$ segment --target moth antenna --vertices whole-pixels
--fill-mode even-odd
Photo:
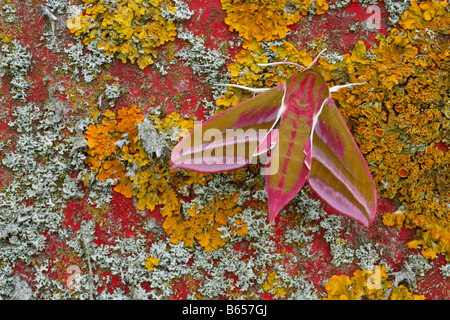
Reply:
[[[311,63],[307,68],[306,66],[306,70],[305,68],[304,71],[308,70],[311,67],[317,62],[320,57],[327,49],[326,48],[322,50]]]
[[[234,87],[250,91],[255,93],[259,93],[267,91],[271,89],[272,88],[252,88],[239,85],[231,84],[214,84],[212,85],[219,86]]]
[[[274,63],[269,63],[257,64],[257,65],[262,67],[275,65],[279,65],[286,64],[295,66],[301,69],[305,69],[305,67],[295,63],[291,62],[272,62]]]
[[[364,82],[360,83],[351,83],[343,85],[334,86],[329,89],[329,92],[336,92],[341,89],[344,88],[353,86],[358,85],[362,85],[367,83],[368,82]]]

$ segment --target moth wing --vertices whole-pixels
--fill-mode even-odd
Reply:
[[[283,100],[285,84],[278,86],[257,95],[215,116],[196,127],[188,134],[173,148],[171,158],[171,167],[187,169],[202,172],[219,172],[237,169],[249,164],[258,147],[274,126],[278,118],[279,112]]]
[[[319,115],[312,134],[310,168],[308,182],[311,188],[318,194],[320,198],[340,213],[356,220],[368,227],[373,221],[377,210],[377,199],[376,190],[372,178],[365,161],[354,139],[333,100],[330,96],[325,102]]]
[[[274,148],[278,141],[278,137],[279,129],[275,127],[264,137],[262,141],[254,152],[253,157],[255,157],[268,152]]]

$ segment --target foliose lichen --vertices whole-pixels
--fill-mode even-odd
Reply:
[[[404,285],[394,286],[392,285],[392,281],[388,281],[388,276],[385,266],[376,266],[375,270],[358,270],[354,272],[352,277],[341,275],[333,275],[326,284],[327,296],[325,299],[330,300],[359,300],[363,298],[370,300],[380,300],[386,298],[390,300],[423,300],[425,296],[412,294]],[[386,293],[390,294],[386,297]]]
[[[85,11],[74,16],[67,21],[67,27],[77,36],[82,38],[83,44],[88,45],[92,43],[99,49],[105,52],[107,56],[115,56],[124,63],[128,61],[135,63],[142,69],[153,63],[157,53],[156,49],[163,44],[174,40],[176,35],[176,28],[174,20],[190,16],[190,10],[188,13],[185,6],[180,7],[185,10],[182,15],[177,15],[177,7],[173,6],[169,0],[120,0],[112,2],[105,0],[84,0]],[[180,5],[182,2],[177,1]]]
[[[224,21],[230,26],[230,31],[236,31],[247,41],[255,40],[259,42],[263,40],[268,41],[280,38],[285,38],[289,30],[288,26],[298,22],[302,15],[306,15],[312,3],[312,0],[296,0],[292,1],[280,0],[272,0],[266,1],[260,0],[244,1],[240,1],[221,0],[223,10],[227,11],[227,16]],[[318,0],[314,4],[317,14],[323,14],[328,8],[326,1]]]
[[[11,88],[10,88],[13,99],[17,99],[19,101],[26,101],[27,96],[27,92],[31,85],[30,81],[28,77],[28,73],[32,67],[31,63],[32,55],[27,46],[23,46],[18,40],[14,39],[9,42],[3,43],[1,49],[0,69],[3,76],[6,74],[11,78],[10,82]]]
[[[71,130],[65,121],[54,111],[43,111],[36,105],[31,102],[22,106],[17,106],[13,112],[14,119],[9,124],[18,134],[14,149],[6,151],[2,159],[2,164],[9,170],[14,173],[14,177],[7,186],[3,187],[0,193],[0,262],[4,286],[0,286],[0,295],[4,298],[10,298],[14,291],[10,270],[19,262],[31,263],[40,252],[45,248],[48,234],[60,232],[64,216],[63,211],[68,200],[80,198],[84,195],[77,180],[70,176],[82,169],[85,156],[80,150],[72,152],[71,140],[67,139],[67,130]]]

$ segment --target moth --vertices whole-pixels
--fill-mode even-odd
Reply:
[[[272,88],[255,89],[229,84],[224,85],[239,87],[257,93],[255,96],[211,118],[195,128],[189,133],[173,148],[171,156],[171,168],[181,168],[201,172],[220,172],[234,170],[255,162],[255,157],[266,154],[265,180],[268,197],[269,219],[271,224],[280,211],[300,190],[306,182],[319,197],[337,212],[354,219],[368,228],[373,221],[377,210],[377,196],[374,184],[366,163],[352,135],[332,98],[331,93],[345,87],[362,84],[356,83],[329,88],[320,70],[312,66],[319,58],[320,54],[306,69],[294,63],[301,71],[292,75],[283,83]],[[287,63],[293,64],[288,62],[278,62],[259,66]]]

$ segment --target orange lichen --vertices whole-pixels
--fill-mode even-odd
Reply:
[[[90,169],[95,169],[100,167],[105,171],[113,171],[118,169],[118,163],[115,167],[108,161],[103,162],[103,167],[100,161],[104,160],[113,155],[117,151],[116,142],[123,138],[125,133],[132,133],[136,134],[136,129],[131,128],[130,121],[126,116],[130,117],[134,128],[136,122],[141,122],[143,118],[139,113],[141,111],[135,106],[129,109],[123,107],[119,112],[119,116],[116,120],[116,115],[108,109],[105,113],[100,125],[90,125],[84,135],[88,142],[88,150],[87,152],[89,156],[85,161],[89,165]],[[134,141],[130,140],[128,141],[134,145]]]
[[[418,5],[417,0],[412,0],[409,10],[405,11],[399,24],[405,29],[411,30],[418,29],[423,29],[427,28],[434,31],[441,30],[448,30],[450,27],[450,19],[447,8],[449,2],[445,1],[424,1],[419,4]]]
[[[391,300],[423,300],[425,296],[419,295],[415,295],[408,291],[406,287],[402,285],[392,288],[392,281],[388,281],[388,275],[386,272],[386,267],[375,266],[374,270],[356,270],[351,277],[343,275],[333,275],[328,281],[325,286],[327,293],[327,297],[323,300],[358,300],[362,299],[373,300],[379,300],[387,298]]]
[[[329,6],[326,0],[315,0],[314,7],[316,14],[324,14],[329,8]]]
[[[405,212],[405,210],[398,210],[395,212],[389,212],[383,215],[383,223],[388,226],[392,226],[397,228],[399,231],[402,227],[406,217]]]
[[[188,210],[189,219],[187,220],[178,212],[170,212],[165,215],[165,219],[163,227],[171,237],[171,242],[176,243],[183,241],[186,246],[193,246],[195,239],[208,252],[223,246],[228,241],[222,237],[222,233],[217,229],[228,225],[228,219],[241,211],[240,207],[236,206],[237,194],[218,196],[205,207],[200,209],[196,202],[192,208]],[[231,235],[235,232],[241,236],[247,232],[247,228],[239,218],[235,225],[231,229]]]
[[[270,273],[269,273],[266,278],[266,282],[262,285],[262,288],[266,291],[274,294],[278,297],[286,295],[288,291],[286,287],[285,289],[283,286],[282,280],[277,277],[277,273],[278,272],[274,271]]]
[[[402,177],[407,177],[408,173],[408,171],[406,169],[402,168],[401,168],[398,173],[399,176]]]
[[[306,15],[313,0],[253,0],[249,1],[239,0],[221,0],[223,10],[227,11],[227,16],[224,21],[230,26],[230,31],[238,31],[239,35],[248,41],[255,39],[259,42],[263,40],[269,41],[285,37],[290,30],[288,26],[297,23],[300,19],[302,14]],[[324,13],[328,8],[328,4],[323,0],[316,2],[315,8],[318,14]]]
[[[146,258],[145,267],[146,267],[148,271],[152,271],[154,267],[158,265],[159,263],[159,259],[154,257],[148,257]]]
[[[176,10],[168,0],[154,0],[150,1],[134,0],[117,0],[115,5],[107,5],[104,0],[82,0],[86,7],[86,11],[75,16],[68,20],[67,25],[71,32],[78,36],[82,36],[85,45],[98,40],[97,48],[105,51],[107,55],[115,54],[124,64],[128,60],[137,63],[142,70],[152,63],[156,55],[156,48],[167,42],[174,40],[176,35],[176,26],[172,20],[165,20],[162,13],[164,9]]]

